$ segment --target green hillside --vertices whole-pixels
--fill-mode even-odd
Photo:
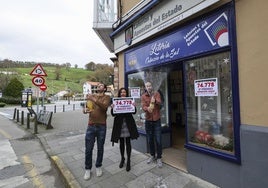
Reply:
[[[48,76],[43,78],[45,78],[45,83],[47,86],[47,90],[46,90],[48,95],[57,93],[57,92],[68,89],[69,88],[72,92],[77,93],[82,93],[82,87],[84,82],[94,74],[92,71],[87,70],[79,68],[61,68],[58,72],[59,78],[60,79],[56,80],[57,75],[56,72],[56,67],[54,66],[49,67],[43,66],[44,69],[47,75]],[[30,68],[12,68],[7,70],[5,69],[1,69],[0,67],[0,71],[16,72],[16,77],[22,82],[25,88],[29,88],[30,87],[34,88],[35,87],[32,82],[32,78],[35,77],[30,75],[30,74],[34,67]],[[5,76],[9,76],[11,75],[7,75]]]

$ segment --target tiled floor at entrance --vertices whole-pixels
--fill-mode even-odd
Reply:
[[[168,164],[172,166],[185,172],[187,172],[186,159],[186,150],[184,149],[185,139],[185,127],[183,126],[179,126],[175,124],[174,124],[172,128],[172,147],[164,149],[163,152],[163,161]]]
[[[171,148],[167,148],[163,150],[163,154],[162,159],[163,157],[163,161],[171,166],[172,166],[185,172],[187,172],[186,163],[186,151],[183,149]]]

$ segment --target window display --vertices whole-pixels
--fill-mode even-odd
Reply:
[[[141,72],[129,74],[128,77],[128,82],[129,92],[131,96],[135,98],[135,102],[137,109],[137,113],[133,116],[136,122],[138,129],[145,132],[145,128],[144,124],[145,120],[145,114],[141,106],[141,96],[145,90],[145,81],[149,81],[152,83],[154,90],[156,90],[161,94],[162,100],[161,112],[162,116],[161,117],[161,121],[162,127],[167,127],[168,125],[167,103],[165,99],[167,99],[167,73],[163,72],[141,71]]]
[[[232,91],[231,68],[230,52],[225,52],[219,54],[193,60],[189,61],[185,63],[186,81],[186,98],[188,138],[188,143],[197,146],[215,150],[229,154],[234,154],[233,125],[233,120],[232,115],[233,111],[232,102]]]

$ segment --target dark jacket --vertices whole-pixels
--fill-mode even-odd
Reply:
[[[138,133],[135,121],[132,115],[132,113],[128,113],[116,114],[113,113],[113,109],[111,109],[111,115],[114,116],[114,121],[111,138],[111,142],[114,143],[118,143],[119,137],[120,139],[122,125],[123,123],[123,119],[125,118],[128,129],[130,134],[130,138],[132,139],[136,139],[139,137],[139,133]],[[134,115],[136,112],[136,107],[135,110]]]

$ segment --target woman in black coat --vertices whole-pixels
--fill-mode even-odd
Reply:
[[[119,139],[120,143],[119,145],[120,147],[121,161],[118,168],[122,168],[124,165],[125,159],[124,155],[125,147],[126,144],[127,162],[126,171],[130,171],[130,160],[132,147],[131,146],[131,139],[137,139],[139,136],[134,118],[133,119],[132,113],[124,113],[114,114],[113,111],[113,106],[112,104],[111,113],[113,117],[114,115],[114,121],[111,138],[111,141],[114,145],[114,141],[117,144]],[[125,88],[120,88],[118,92],[118,97],[128,97],[128,90]],[[135,108],[135,112],[133,114],[137,113],[136,112],[136,106]]]

